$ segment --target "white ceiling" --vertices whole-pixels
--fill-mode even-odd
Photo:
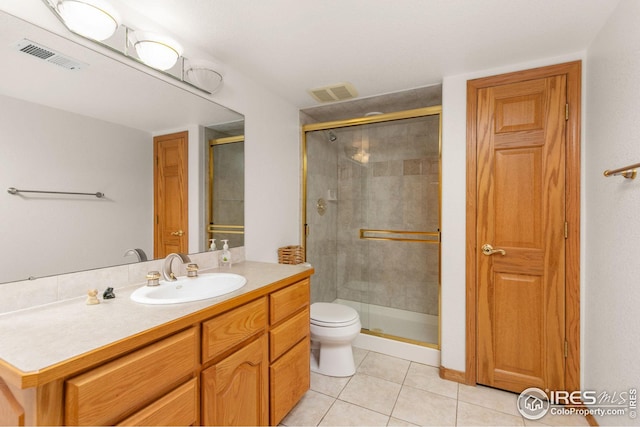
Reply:
[[[619,0],[252,0],[110,0],[121,12],[124,22],[141,30],[140,25],[158,25],[168,30],[186,46],[185,57],[200,50],[257,81],[300,108],[318,105],[307,93],[307,89],[347,81],[352,83],[363,97],[440,83],[445,76],[573,53],[585,50],[616,6]]]

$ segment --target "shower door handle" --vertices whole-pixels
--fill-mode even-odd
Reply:
[[[482,253],[487,256],[488,256],[492,255],[496,253],[500,253],[502,256],[506,255],[506,251],[502,249],[495,249],[489,244],[484,244],[481,249],[482,249]]]

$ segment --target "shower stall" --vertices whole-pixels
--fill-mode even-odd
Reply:
[[[385,114],[372,112],[361,118],[303,125],[303,201],[304,244],[307,260],[316,268],[311,284],[311,302],[336,302],[351,306],[359,312],[364,333],[439,349],[440,288],[441,106],[436,106]]]

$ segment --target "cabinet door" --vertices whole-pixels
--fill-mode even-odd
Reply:
[[[249,344],[202,372],[202,421],[204,425],[223,425],[228,426],[251,425],[268,425],[268,354],[267,335],[263,336]]]
[[[273,364],[270,369],[270,383],[271,425],[277,425],[302,397],[310,387],[310,373],[309,364],[310,340],[307,338],[301,341]]]

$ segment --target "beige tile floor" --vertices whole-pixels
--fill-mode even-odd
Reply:
[[[586,419],[581,416],[547,416],[535,422],[524,419],[519,413],[516,406],[517,395],[483,386],[472,387],[440,379],[437,368],[365,350],[354,348],[357,371],[352,377],[338,378],[311,373],[311,387],[298,404],[280,423],[285,426],[411,426],[415,425],[432,426],[516,426],[569,425],[588,426]]]

